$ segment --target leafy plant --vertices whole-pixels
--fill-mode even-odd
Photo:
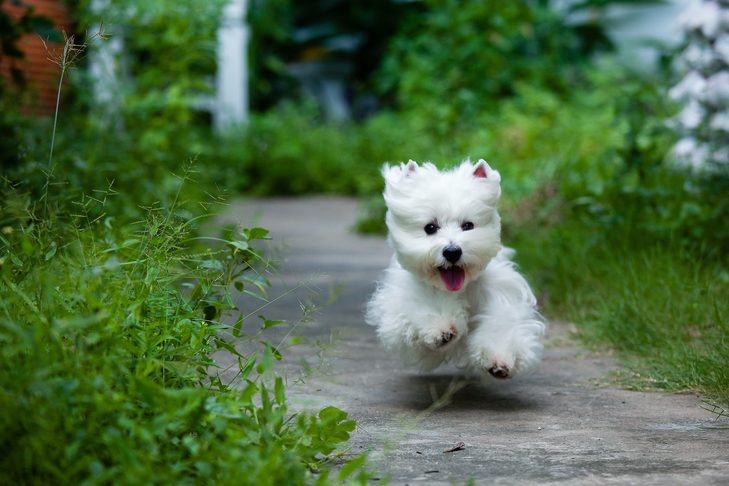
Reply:
[[[596,13],[603,5],[576,3],[567,10],[558,8],[549,1],[529,1],[515,2],[446,0],[442,1],[424,1],[424,14],[413,16],[393,41],[380,69],[380,80],[384,90],[396,92],[398,102],[403,109],[421,113],[439,133],[449,133],[452,128],[468,126],[479,114],[491,111],[498,100],[513,95],[519,84],[523,83],[565,94],[584,79],[583,72],[592,54],[612,48],[612,44]],[[573,15],[586,8],[591,9],[593,15],[578,15]]]
[[[146,220],[131,226],[105,214],[105,207],[114,201],[110,190],[74,201],[72,216],[56,198],[45,220],[34,202],[18,188],[5,187],[0,212],[0,295],[0,406],[3,410],[0,427],[3,482],[106,483],[166,483],[190,480],[258,484],[313,482],[310,470],[322,468],[328,456],[348,438],[355,425],[344,412],[330,406],[313,415],[288,411],[283,380],[269,371],[287,343],[271,344],[264,339],[265,329],[249,323],[243,314],[231,325],[221,318],[236,310],[231,288],[261,294],[268,284],[256,268],[262,259],[251,245],[268,234],[266,230],[253,228],[238,232],[235,239],[220,241],[221,247],[192,249],[188,244],[200,219],[186,216],[182,206],[173,201],[168,210],[150,209]],[[244,355],[234,346],[233,336],[246,336],[251,343],[262,342],[262,346]],[[220,369],[212,354],[229,353],[238,372]]]

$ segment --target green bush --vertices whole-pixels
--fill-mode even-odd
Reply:
[[[108,484],[166,484],[184,482],[266,484],[327,482],[328,473],[313,476],[355,427],[345,412],[329,406],[314,414],[289,412],[282,378],[272,376],[271,367],[288,343],[272,344],[265,339],[265,328],[282,323],[267,320],[262,327],[247,321],[233,303],[232,290],[263,293],[268,283],[254,269],[262,260],[251,244],[268,235],[262,228],[244,229],[213,248],[192,246],[200,219],[191,217],[179,200],[169,202],[166,210],[150,209],[145,220],[132,224],[106,214],[107,207],[116,203],[111,193],[36,201],[21,188],[4,185],[0,213],[0,409],[0,482],[11,484]],[[226,353],[236,362],[237,374],[224,374],[213,357]],[[243,336],[253,345],[244,356],[234,345]],[[239,318],[223,318],[235,311]]]
[[[441,132],[449,132],[456,127],[466,127],[482,114],[493,110],[497,101],[515,94],[515,88],[521,83],[567,95],[582,79],[584,69],[594,52],[611,48],[612,44],[598,21],[597,11],[609,2],[588,2],[576,4],[568,9],[558,8],[548,1],[501,2],[496,0],[482,1],[424,1],[424,13],[411,19],[392,42],[380,69],[380,79],[385,90],[396,92],[400,107],[408,111],[416,111],[429,119],[432,127]],[[586,6],[593,10],[585,23],[569,15]]]
[[[725,258],[729,234],[725,229],[729,221],[725,208],[729,207],[728,176],[727,172],[695,173],[676,164],[671,156],[671,149],[677,138],[665,122],[676,110],[666,97],[666,87],[656,79],[614,69],[603,69],[596,72],[595,91],[582,97],[598,111],[600,105],[589,101],[598,94],[602,110],[609,115],[608,123],[599,123],[600,130],[592,133],[604,139],[594,138],[586,151],[560,165],[558,171],[553,174],[553,180],[564,206],[569,207],[569,217],[578,219],[587,230],[602,235],[622,234],[625,240],[659,242],[683,245],[701,253],[710,253],[716,258]],[[576,136],[581,139],[584,132],[577,131]]]

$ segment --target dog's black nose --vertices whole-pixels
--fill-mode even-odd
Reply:
[[[462,254],[462,250],[459,246],[451,244],[444,248],[442,255],[448,262],[452,263],[456,263],[460,258]]]

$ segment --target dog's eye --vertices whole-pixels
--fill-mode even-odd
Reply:
[[[428,223],[424,228],[425,233],[429,235],[435,234],[438,230],[439,228],[436,224],[432,223]]]
[[[461,228],[464,231],[474,230],[474,224],[471,222],[469,221],[462,223]]]

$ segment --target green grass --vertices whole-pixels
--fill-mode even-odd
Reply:
[[[729,273],[713,259],[705,259],[679,245],[645,241],[642,245],[616,235],[610,237],[587,230],[584,226],[567,223],[534,231],[533,226],[514,230],[512,244],[518,249],[517,260],[534,282],[545,301],[545,313],[551,318],[564,318],[576,324],[585,343],[600,350],[606,346],[617,351],[628,372],[621,375],[623,385],[678,390],[697,391],[724,401],[729,400],[729,355],[726,351],[729,339]]]

